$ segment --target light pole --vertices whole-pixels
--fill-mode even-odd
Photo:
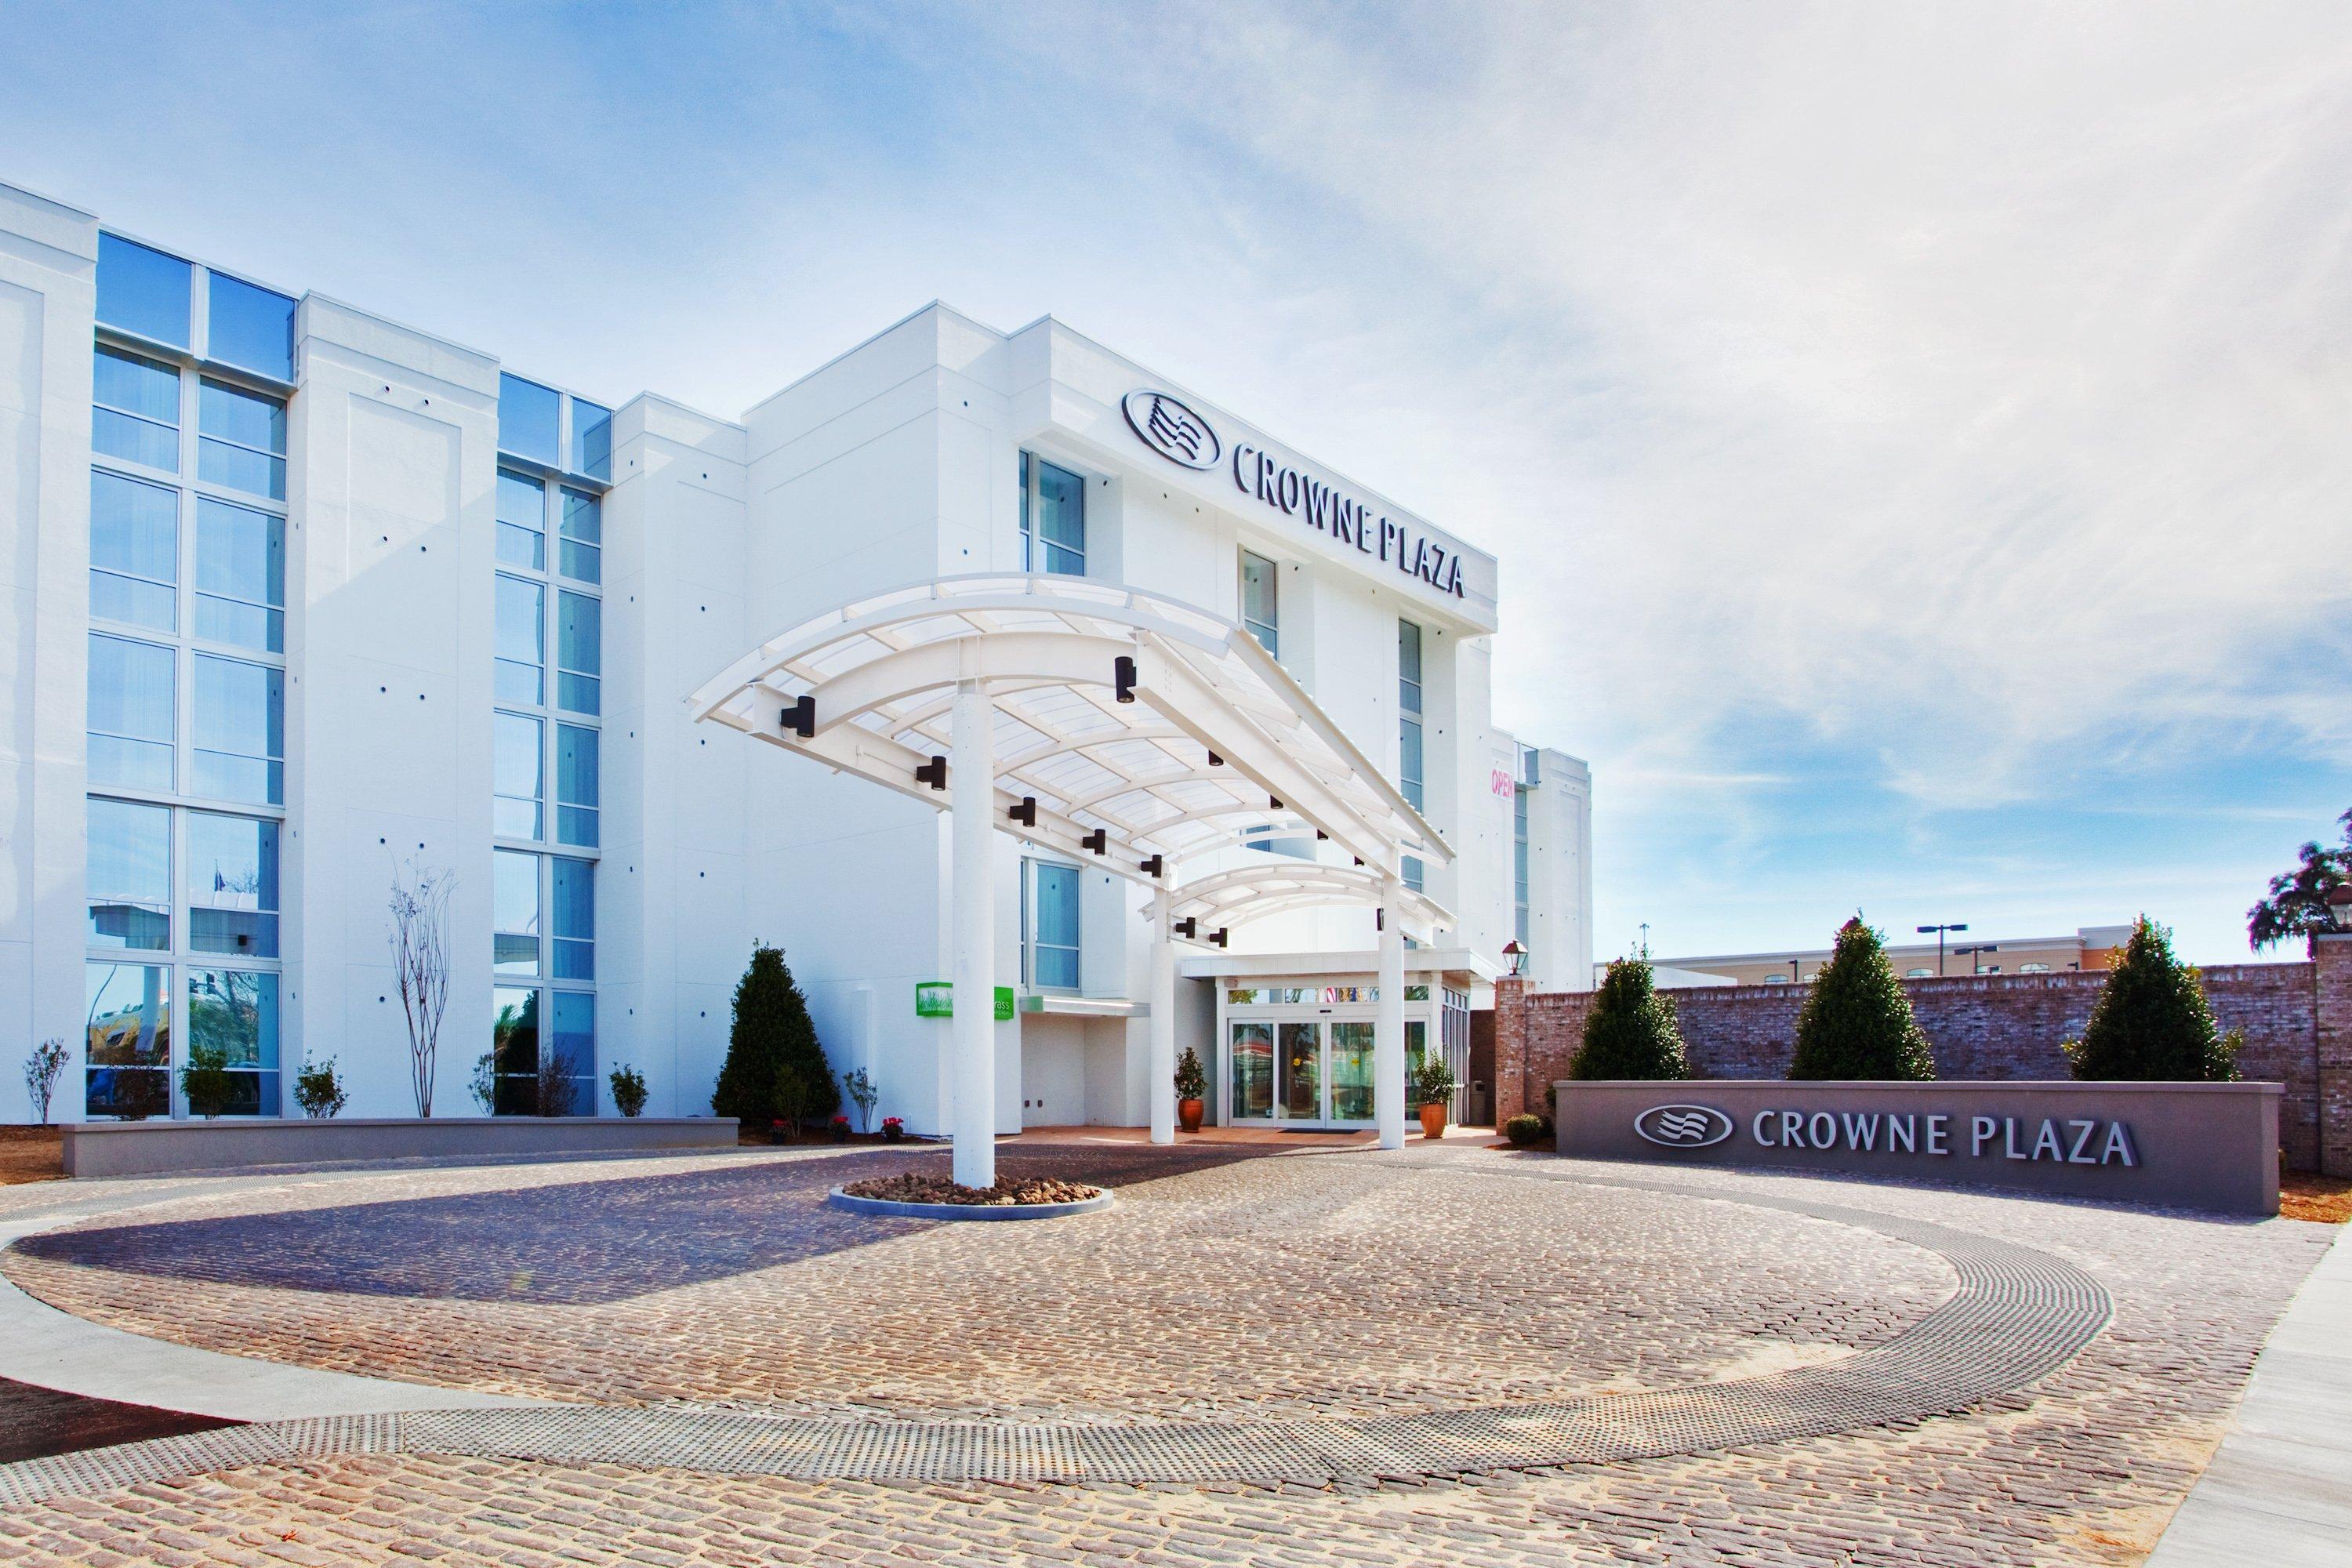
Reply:
[[[1965,931],[1969,929],[1966,921],[1935,925],[1920,925],[1916,929],[1920,934],[1936,933],[1938,941],[1938,960],[1937,972],[1939,978],[1945,976],[1945,945],[1947,933]]]

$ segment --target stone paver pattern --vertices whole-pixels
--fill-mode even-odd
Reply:
[[[268,1465],[12,1509],[0,1521],[0,1555],[30,1563],[1032,1561],[2020,1564],[2137,1562],[2203,1463],[2266,1330],[2330,1237],[2294,1220],[2248,1225],[1950,1193],[1731,1173],[1681,1173],[1454,1149],[1223,1162],[1125,1185],[1116,1209],[1038,1228],[928,1226],[826,1248],[772,1231],[742,1255],[695,1232],[682,1263],[633,1257],[622,1237],[715,1201],[741,1226],[835,1179],[850,1161],[780,1162],[676,1204],[636,1187],[695,1172],[565,1168],[399,1174],[335,1188],[294,1181],[93,1222],[0,1264],[45,1300],[137,1331],[340,1368],[600,1401],[724,1400],[769,1410],[1121,1422],[1384,1413],[1664,1387],[1847,1357],[1913,1325],[1953,1289],[1942,1259],[1880,1235],[1703,1197],[1576,1185],[1559,1177],[1683,1180],[1708,1194],[1809,1199],[1931,1222],[2042,1250],[2094,1276],[2114,1301],[2110,1328],[2042,1383],[1956,1415],[1687,1457],[1403,1483],[1370,1477],[1314,1487],[863,1483],[425,1455],[359,1456]],[[438,1225],[497,1239],[502,1289],[446,1272],[462,1247],[370,1248],[371,1208],[456,1202]],[[592,1238],[570,1251],[525,1248],[510,1205],[538,1193]],[[714,1355],[687,1330],[695,1312],[729,1340]],[[541,1358],[491,1342],[523,1332]]]

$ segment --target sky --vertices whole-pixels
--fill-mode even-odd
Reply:
[[[934,298],[1004,329],[1052,313],[1503,558],[1498,721],[1593,765],[1596,952],[1701,953],[1822,945],[1855,910],[1887,931],[1964,920],[1977,937],[2045,935],[2152,914],[2198,962],[2243,961],[2245,907],[2352,803],[2352,11],[2339,5],[65,5],[0,0],[0,178],[97,212],[113,226],[282,287],[346,299],[610,403],[649,389],[727,416]]]

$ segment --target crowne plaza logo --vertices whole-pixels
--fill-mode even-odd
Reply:
[[[1651,1107],[1634,1117],[1634,1131],[1643,1139],[1656,1145],[1678,1149],[1696,1149],[1712,1146],[1730,1139],[1734,1130],[1730,1117],[1716,1108],[1689,1104],[1670,1104]]]
[[[1222,442],[1204,418],[1168,394],[1140,388],[1127,395],[1122,401],[1122,412],[1134,433],[1159,454],[1181,465],[1202,471],[1214,468],[1223,453]]]

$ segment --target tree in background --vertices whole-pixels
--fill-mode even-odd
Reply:
[[[2307,936],[2335,930],[2326,899],[2331,891],[2352,883],[2352,811],[2347,811],[2339,820],[2344,828],[2344,843],[2328,848],[2315,841],[2304,843],[2299,851],[2300,862],[2295,869],[2272,878],[2267,896],[2248,910],[2250,945],[2257,952],[2294,936]]]
[[[1680,1080],[1691,1077],[1673,1002],[1655,989],[1653,966],[1645,954],[1611,961],[1585,1021],[1581,1043],[1569,1068],[1569,1077],[1578,1079]]]
[[[1856,916],[1839,930],[1832,958],[1812,981],[1800,1013],[1790,1079],[1926,1080],[1935,1078],[1930,1045],[1888,960],[1881,934]]]
[[[729,1048],[712,1099],[713,1112],[755,1125],[770,1122],[777,1115],[779,1069],[789,1067],[800,1080],[791,1100],[801,1117],[829,1118],[840,1108],[839,1090],[809,1016],[805,999],[784,962],[782,948],[760,943],[735,994]]]
[[[2074,1079],[2094,1080],[2231,1081],[2239,1078],[2236,1058],[2244,1042],[2242,1031],[2221,1032],[2203,992],[2198,969],[2179,961],[2172,952],[2169,932],[2143,915],[2137,921],[2120,960],[2112,967],[2081,1037],[2063,1043]]]

